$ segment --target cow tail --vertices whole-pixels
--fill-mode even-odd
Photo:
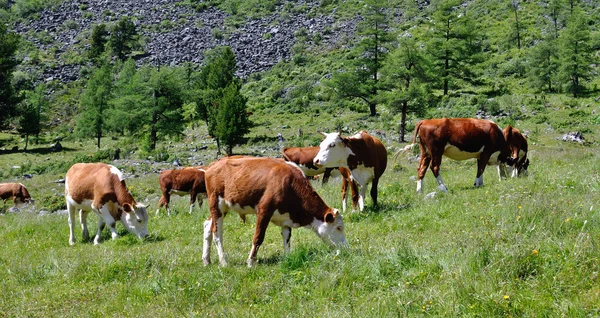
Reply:
[[[416,143],[416,141],[420,127],[422,123],[422,121],[420,121],[415,128],[414,134],[413,136],[412,143],[402,148],[401,148],[394,154],[393,159],[393,165],[395,165],[396,160],[400,153],[404,153],[413,149]]]

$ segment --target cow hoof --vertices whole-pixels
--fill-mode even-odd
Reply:
[[[248,259],[247,262],[247,266],[250,268],[254,267],[256,264],[256,260],[254,259]]]
[[[210,259],[203,259],[204,266],[207,266],[211,264],[211,263]]]
[[[74,241],[70,241],[69,244],[70,246],[74,246],[75,244],[75,242]]]

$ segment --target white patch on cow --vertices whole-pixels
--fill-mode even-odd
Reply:
[[[447,144],[444,151],[444,155],[449,158],[460,161],[475,158],[479,158],[480,155],[484,148],[482,145],[482,148],[477,152],[470,152],[464,151],[455,146],[451,145],[452,144]]]
[[[417,193],[421,193],[422,191],[422,179],[418,179],[420,180],[417,180]]]
[[[117,168],[111,165],[109,165],[111,173],[117,175],[119,179],[119,181],[123,181],[124,179],[124,177],[121,171]]]
[[[364,199],[366,192],[368,182],[369,184],[373,180],[374,174],[374,167],[364,167],[362,165],[351,171],[352,179],[358,183],[359,189],[359,199],[358,197],[359,210],[362,211],[364,210]]]
[[[211,231],[210,230],[212,223],[212,219],[209,219],[204,222],[203,226],[204,234],[203,239],[204,237],[203,248],[203,257],[202,255],[204,265],[206,265],[210,264],[210,251],[212,243],[213,236]]]
[[[184,191],[173,189],[170,192],[170,194],[181,196],[189,195],[190,193],[190,191]]]
[[[477,187],[483,186],[483,175],[480,176],[475,179],[474,186]]]
[[[443,192],[447,192],[447,188],[444,183],[442,178],[441,175],[438,175],[436,178],[437,183],[438,181],[438,186],[439,190]]]
[[[289,213],[285,213],[281,214],[279,210],[275,210],[272,216],[270,222],[281,227],[296,228],[300,227],[299,223],[294,223],[291,219]]]
[[[285,161],[285,163],[295,168],[300,170],[303,174],[304,176],[308,176],[307,171],[312,169],[307,168],[306,166],[297,164],[294,162],[289,161]],[[312,176],[311,174],[310,176]]]

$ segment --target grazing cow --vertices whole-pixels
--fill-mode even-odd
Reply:
[[[118,237],[116,229],[116,221],[121,221],[127,230],[142,239],[148,235],[147,226],[148,214],[145,206],[136,202],[127,188],[122,173],[116,167],[102,163],[77,163],[68,170],[65,179],[65,197],[69,215],[68,219],[70,230],[69,244],[75,245],[74,230],[74,221],[76,208],[80,210],[80,221],[84,240],[89,241],[89,233],[87,227],[87,215],[90,210],[94,211],[100,218],[94,244],[99,244],[102,230],[107,223],[111,232],[112,239]]]
[[[510,152],[501,129],[493,121],[471,118],[443,118],[439,119],[422,120],[416,125],[412,144],[403,149],[409,149],[413,147],[418,136],[420,143],[420,161],[418,169],[417,192],[422,193],[422,180],[431,163],[431,169],[437,181],[441,191],[448,192],[439,171],[443,155],[455,160],[464,160],[476,158],[478,167],[474,187],[483,186],[483,175],[486,165],[498,165],[499,176],[503,177],[506,173],[504,163],[513,164],[509,156]]]
[[[314,147],[285,147],[282,151],[282,155],[284,160],[295,163],[304,173],[308,177],[315,176],[324,173],[322,183],[323,184],[327,183],[332,170],[336,168],[326,168],[322,166],[319,167],[315,166],[313,161],[320,148],[316,146]],[[352,204],[355,209],[358,202],[358,189],[356,183],[352,180],[350,171],[342,167],[338,167],[339,170],[342,176],[342,203],[343,211],[346,211],[346,201],[348,184],[350,185],[352,193]]]
[[[529,159],[527,157],[528,150],[528,146],[526,138],[518,129],[508,125],[503,131],[504,136],[508,144],[510,151],[512,160],[514,160],[514,164],[508,167],[509,173],[512,177],[526,176],[528,167],[530,163]]]
[[[5,203],[8,199],[12,200],[15,206],[16,207],[26,203],[32,203],[35,201],[31,197],[27,189],[23,184],[17,183],[0,183],[0,197]]]
[[[332,167],[343,167],[350,170],[353,180],[357,182],[360,188],[359,196],[358,200],[360,211],[364,210],[364,198],[368,183],[372,182],[370,193],[375,207],[377,204],[377,188],[379,179],[385,170],[387,165],[387,150],[380,140],[363,130],[353,136],[347,137],[342,137],[340,133],[322,133],[326,138],[321,142],[319,153],[314,157],[314,162],[317,166]]]
[[[169,216],[171,215],[169,206],[171,193],[179,196],[190,195],[190,205],[189,212],[191,215],[198,194],[206,194],[206,188],[204,178],[204,174],[203,167],[183,167],[185,168],[174,170],[165,170],[160,173],[159,178],[159,182],[162,194],[161,198],[159,200],[158,207],[155,214],[158,215],[160,208],[164,205]],[[202,202],[201,197],[198,201],[198,205],[201,206]]]
[[[306,227],[312,229],[323,241],[331,246],[347,246],[342,217],[337,209],[330,208],[314,190],[302,172],[296,165],[279,159],[244,157],[226,157],[210,164],[205,173],[206,186],[210,212],[210,217],[204,223],[204,235],[203,260],[205,265],[210,263],[210,250],[213,239],[217,248],[220,265],[227,265],[222,245],[223,225],[223,216],[232,209],[244,220],[247,214],[256,214],[256,225],[252,247],[247,261],[248,267],[255,264],[258,249],[263,241],[269,222],[281,227],[285,253],[290,251],[291,228]]]

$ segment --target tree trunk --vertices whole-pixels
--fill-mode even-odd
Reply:
[[[216,157],[217,159],[220,154],[221,156],[220,143],[218,138],[215,138],[217,145],[217,150]]]
[[[376,104],[371,102],[369,102],[370,116],[376,116]]]
[[[407,115],[407,106],[408,102],[407,101],[403,101],[402,104],[401,116],[400,133],[399,142],[405,142],[406,119]]]
[[[98,132],[97,137],[97,147],[99,150],[101,145],[101,141],[102,133],[100,132]]]
[[[26,134],[26,143],[24,148],[24,152],[25,150],[26,152],[28,145],[29,134]]]

